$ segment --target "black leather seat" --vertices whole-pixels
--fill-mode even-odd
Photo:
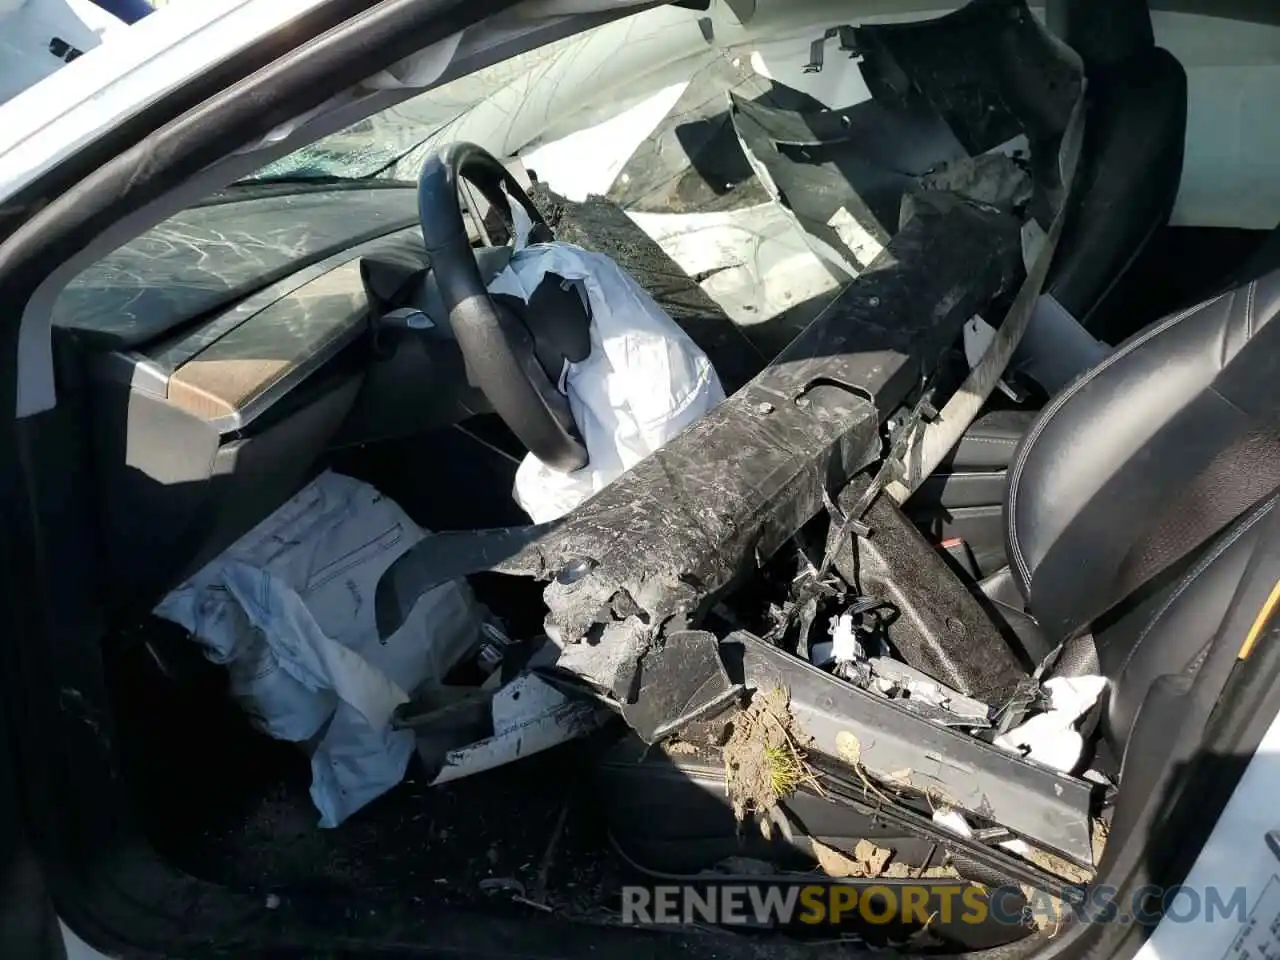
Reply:
[[[1007,564],[1001,518],[1008,471],[1018,445],[1036,416],[1034,411],[1002,410],[985,413],[972,424],[960,442],[934,474],[925,480],[906,506],[907,515],[936,543],[958,540],[963,541],[978,575],[990,574]]]
[[[1159,677],[1198,671],[1225,618],[1242,610],[1255,618],[1280,577],[1280,491],[1274,490],[1280,433],[1280,269],[1193,308],[1151,324],[1051,401],[1030,426],[1010,469],[1003,517],[1010,563],[1006,577],[1037,621],[1046,650],[1066,639],[1079,612],[1095,609],[1154,541],[1176,561],[1091,625],[1099,669],[1112,683],[1101,729],[1120,755],[1151,686]],[[1229,516],[1207,540],[1196,531],[1199,518],[1219,513]],[[1206,509],[1208,497],[1218,497],[1227,508]],[[1225,643],[1241,643],[1244,635],[1225,638]]]
[[[1167,223],[1174,206],[1182,175],[1188,97],[1186,73],[1174,55],[1153,45],[1115,62],[1090,64],[1086,131],[1072,204],[1045,289],[1090,332],[1109,343],[1132,333],[1133,326],[1124,327],[1102,307],[1110,290],[1132,264],[1155,231]]]

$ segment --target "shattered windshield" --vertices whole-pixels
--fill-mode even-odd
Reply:
[[[241,182],[288,179],[415,179],[425,156],[438,144],[458,140],[474,141],[498,156],[509,156],[601,121],[642,100],[672,78],[687,78],[689,68],[678,63],[691,54],[706,55],[705,43],[689,10],[660,8],[536,48],[430,90],[294,152],[262,168]]]

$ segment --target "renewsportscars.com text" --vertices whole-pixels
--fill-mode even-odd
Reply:
[[[623,886],[621,911],[623,922],[639,924],[684,924],[697,922],[754,926],[802,924],[818,925],[857,921],[870,924],[983,924],[991,922],[1021,926],[1034,921],[1061,922],[1071,918],[1095,923],[1134,923],[1153,926],[1162,920],[1177,922],[1245,922],[1253,899],[1245,888],[1144,888],[1123,899],[1114,889],[1101,886],[1083,892],[1074,887],[1046,893],[1015,886],[988,888],[962,883],[909,883],[862,886],[830,883],[805,885],[738,884]]]

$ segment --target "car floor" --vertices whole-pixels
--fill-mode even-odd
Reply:
[[[199,878],[238,889],[297,891],[348,894],[389,888],[421,902],[454,903],[484,899],[495,880],[510,878],[521,886],[497,883],[499,891],[522,893],[568,915],[607,916],[616,881],[602,828],[594,815],[583,775],[591,743],[575,744],[490,773],[432,789],[415,757],[405,782],[334,830],[317,829],[317,814],[308,794],[309,767],[301,751],[258,735],[221,703],[216,684],[175,685],[123,663],[121,672],[133,674],[115,686],[121,693],[118,726],[125,752],[125,773],[134,793],[143,830],[160,854],[181,870]]]

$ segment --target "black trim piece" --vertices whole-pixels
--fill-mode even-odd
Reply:
[[[769,688],[770,683],[789,691],[796,720],[813,739],[812,752],[830,759],[839,757],[841,736],[852,735],[861,748],[859,764],[874,777],[899,784],[923,796],[946,797],[949,804],[993,822],[1082,864],[1091,864],[1090,812],[1091,785],[998,749],[971,736],[918,717],[891,702],[845,682],[746,633],[737,631],[724,642],[742,644],[748,688]]]
[[[382,180],[365,177],[347,179],[335,177],[319,178],[300,177],[256,180],[239,180],[196,203],[192,204],[192,208],[216,206],[281,196],[353,190],[416,189],[416,183],[397,180]]]

